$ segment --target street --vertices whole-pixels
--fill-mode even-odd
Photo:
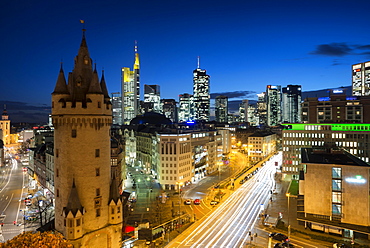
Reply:
[[[2,174],[0,184],[0,214],[1,212],[0,221],[4,224],[0,227],[1,229],[0,241],[8,240],[19,234],[23,232],[23,215],[21,207],[23,203],[22,200],[22,196],[25,189],[24,186],[24,180],[27,175],[23,171],[22,165],[10,154],[9,161],[4,168]]]

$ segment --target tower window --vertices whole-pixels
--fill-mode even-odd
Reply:
[[[95,149],[95,157],[100,157],[100,149]]]
[[[100,209],[96,209],[96,217],[100,217],[101,213]]]
[[[76,138],[77,136],[77,130],[76,129],[72,129],[72,138]]]
[[[79,219],[76,220],[76,225],[77,227],[81,225],[81,220]]]
[[[59,197],[59,189],[57,189],[57,191],[56,194],[57,192],[56,196]]]
[[[100,196],[100,188],[97,188],[96,191],[96,196]]]
[[[59,169],[57,169],[56,172],[56,177],[59,177]]]
[[[111,214],[114,214],[115,212],[114,208],[112,206],[111,210]]]
[[[96,176],[100,176],[100,168],[96,168]]]
[[[98,108],[101,108],[101,103],[102,102],[98,101]]]
[[[60,150],[56,149],[56,153],[55,154],[57,158],[59,155],[59,151]]]

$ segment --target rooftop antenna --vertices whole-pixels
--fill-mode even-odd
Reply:
[[[200,69],[200,56],[198,56],[197,59],[197,68]]]

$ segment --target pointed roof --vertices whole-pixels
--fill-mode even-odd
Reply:
[[[103,93],[99,82],[98,74],[96,68],[95,68],[91,82],[87,93],[94,94],[101,94]]]
[[[64,72],[62,66],[62,62],[61,64],[60,71],[58,77],[54,90],[55,91],[51,94],[69,94],[65,77]]]
[[[116,204],[120,198],[120,196],[118,188],[118,184],[117,180],[115,176],[113,176],[110,186],[109,203],[113,200]]]
[[[71,213],[75,216],[78,211],[81,211],[79,212],[83,213],[83,206],[82,206],[79,198],[78,195],[77,189],[75,184],[75,180],[73,178],[73,182],[67,205],[68,206],[64,208],[65,214],[68,215],[68,212],[73,212]]]
[[[110,98],[109,95],[106,84],[104,74],[104,69],[102,72],[102,76],[100,84],[101,89],[104,95],[104,98]]]

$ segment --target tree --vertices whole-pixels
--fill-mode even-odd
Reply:
[[[51,232],[45,232],[41,233],[39,232],[35,233],[29,232],[19,234],[12,239],[7,241],[4,243],[0,243],[0,248],[16,248],[20,247],[27,248],[72,248],[73,246],[68,240],[64,239],[63,235],[59,233]]]

